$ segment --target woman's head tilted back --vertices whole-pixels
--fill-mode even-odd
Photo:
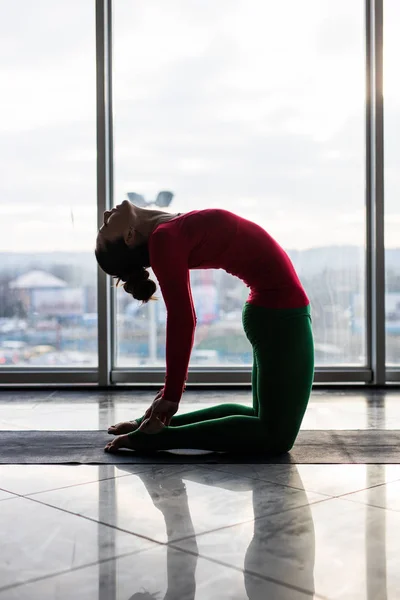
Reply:
[[[95,255],[100,268],[109,275],[117,279],[117,286],[120,280],[124,282],[124,290],[132,295],[135,299],[147,302],[151,299],[156,290],[156,284],[150,279],[147,269],[150,265],[150,259],[147,241],[140,240],[140,234],[135,230],[130,206],[124,202],[116,208],[104,213],[104,222],[98,233],[96,244]]]

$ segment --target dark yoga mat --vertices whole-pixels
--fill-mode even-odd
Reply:
[[[324,464],[361,463],[365,464],[384,463],[400,463],[400,430],[302,430],[299,435],[291,452],[280,456],[233,454],[229,454],[190,450],[163,451],[149,455],[140,454],[129,450],[124,450],[117,454],[105,453],[103,449],[106,443],[113,438],[104,431],[0,431],[0,464],[117,464],[121,463],[146,464],[176,464],[259,463],[264,464],[295,463]]]

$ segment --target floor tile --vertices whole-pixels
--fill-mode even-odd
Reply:
[[[330,398],[320,398],[314,394],[311,398],[302,422],[301,428],[307,430],[330,429],[342,430],[353,429],[364,429],[368,428],[368,410],[366,401],[362,395],[356,396],[348,396],[344,402],[340,397],[334,396]]]
[[[30,600],[38,598],[42,600],[70,600],[74,598],[85,600],[276,600],[319,600],[313,594],[301,592],[297,586],[293,588],[280,585],[271,580],[262,579],[221,565],[207,560],[166,547],[148,551],[136,555],[122,558],[86,568],[72,571],[68,573],[19,587],[0,592],[0,600]],[[196,553],[195,541],[190,549]]]
[[[256,516],[262,516],[326,498],[322,495],[281,486],[277,484],[186,465],[149,467],[137,474],[113,480],[113,489],[107,481],[68,488],[35,495],[37,500],[120,527],[124,530],[143,535],[160,542],[170,541],[252,519]],[[132,466],[120,464],[120,469],[129,473]]]
[[[0,488],[16,494],[25,495],[91,482],[114,477],[124,476],[126,473],[120,470],[117,466],[109,465],[101,465],[97,466],[85,465],[70,466],[62,465],[0,465]],[[139,464],[137,469],[140,470]]]
[[[100,559],[109,558],[123,554],[141,551],[153,546],[150,542],[134,536],[64,512],[24,498],[1,501],[0,510],[0,588],[20,582],[79,566],[96,562]]]
[[[0,465],[0,589],[0,600],[30,599],[163,600],[295,600],[328,598],[332,600],[396,600],[400,599],[400,465],[269,465],[228,464],[207,466],[160,466],[118,465],[84,466]],[[156,391],[114,390],[0,391],[0,429],[106,429],[110,424],[143,414]],[[305,429],[400,429],[400,392],[393,390],[314,390],[301,428]],[[180,413],[223,402],[251,403],[250,390],[201,390],[184,393]],[[34,494],[29,500],[12,494]],[[171,543],[169,549],[151,541]],[[47,502],[65,510],[48,507]],[[112,528],[95,520],[121,528]]]
[[[18,431],[29,430],[75,430],[79,431],[90,430],[106,429],[111,425],[124,420],[132,420],[143,415],[151,403],[152,398],[150,394],[145,401],[122,401],[117,398],[111,403],[103,402],[89,402],[83,397],[80,402],[76,399],[72,402],[54,398],[28,402],[20,402],[16,401],[5,403],[0,401],[0,430]],[[195,401],[182,403],[180,407],[180,414],[204,408],[210,406],[210,402]]]
[[[373,464],[369,465],[327,464],[301,464],[295,465],[283,464],[279,465],[269,464],[227,464],[225,465],[213,465],[213,469],[241,476],[253,477],[259,479],[331,496],[337,496],[353,492],[386,482],[400,480],[400,465],[386,465]]]
[[[87,403],[83,398],[81,403],[76,402],[71,404],[67,402],[63,403],[47,401],[30,402],[30,403],[14,401],[6,404],[0,403],[0,430],[57,430],[61,429],[70,430],[90,430],[99,428],[99,411],[97,403]]]
[[[57,391],[53,390],[47,390],[38,388],[29,390],[24,389],[14,390],[0,390],[0,403],[14,402],[35,403],[40,400],[40,401],[55,398]]]
[[[0,501],[3,500],[8,499],[15,498],[15,495],[6,491],[0,489]],[[1,478],[0,480],[1,482]]]
[[[390,483],[381,485],[346,496],[346,499],[351,501],[358,502],[395,511],[400,511],[400,481]]]
[[[200,556],[218,560],[266,578],[271,577],[302,588],[315,591],[320,596],[334,600],[397,600],[400,596],[400,517],[398,513],[334,498],[318,503],[262,518],[255,521],[198,536],[196,541]],[[191,540],[175,542],[174,547],[185,549]]]
[[[130,420],[142,415],[155,396],[157,390],[132,390],[117,389],[108,391],[102,390],[60,390],[51,392],[41,391],[0,391],[0,430],[18,430],[35,429],[42,430],[73,429],[78,430],[105,429],[111,424],[126,419]],[[363,429],[367,428],[390,429],[400,429],[400,393],[395,390],[379,391],[369,390],[320,390],[318,388],[313,390],[301,429]],[[181,413],[219,403],[234,402],[251,405],[251,390],[189,390],[183,395],[180,407]]]

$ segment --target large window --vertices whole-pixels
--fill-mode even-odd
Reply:
[[[399,163],[400,143],[398,133],[400,118],[400,87],[398,70],[398,57],[400,49],[399,39],[400,5],[396,0],[385,0],[384,7],[384,79],[385,139],[385,234],[386,250],[385,255],[386,269],[386,360],[388,365],[400,365],[400,217],[400,178]]]
[[[97,269],[94,252],[98,219],[111,198],[114,205],[127,198],[140,206],[159,207],[176,214],[211,207],[226,208],[258,223],[274,236],[290,256],[311,300],[318,381],[377,381],[381,382],[380,310],[386,297],[386,358],[389,380],[398,380],[400,363],[400,278],[398,145],[396,122],[400,109],[397,61],[400,8],[397,0],[201,0],[18,0],[0,3],[1,90],[0,159],[3,171],[0,181],[0,383],[159,382],[165,366],[166,307],[158,289],[158,301],[142,306],[120,288],[108,293],[113,282]],[[197,316],[196,336],[191,358],[192,380],[202,383],[248,382],[253,351],[242,329],[241,312],[249,291],[242,282],[220,270],[191,271],[192,288]],[[374,250],[374,228],[381,218],[379,203],[366,212],[366,192],[380,171],[365,168],[374,141],[375,113],[372,109],[371,136],[366,138],[366,49],[371,49],[370,76],[380,57],[379,38],[384,33],[384,157],[377,154],[377,164],[384,158],[386,289],[368,290],[366,257]],[[372,292],[372,316],[378,311],[376,323],[367,322],[367,290]],[[384,6],[384,26],[381,32],[380,9]]]
[[[0,366],[70,366],[81,367],[97,365],[97,311],[96,266],[93,256],[96,222],[96,106],[95,2],[76,0],[43,0],[36,2],[28,0],[0,3],[0,38],[1,52],[0,77],[3,83],[0,98],[1,123],[0,127],[2,175],[0,179]]]
[[[131,192],[143,196],[145,203],[156,199],[161,190],[170,190],[174,195],[168,208],[175,213],[210,207],[226,208],[259,223],[276,238],[291,256],[312,302],[317,365],[366,365],[365,302],[365,30],[363,1],[338,0],[250,0],[232,1],[160,0],[114,0],[114,200],[119,202]],[[194,272],[191,276],[198,323],[191,365],[247,365],[252,362],[251,348],[242,331],[241,312],[248,291],[240,281],[220,271]],[[117,366],[164,365],[165,309],[162,300],[142,307],[121,290],[117,293]]]

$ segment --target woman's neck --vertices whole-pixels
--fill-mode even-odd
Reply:
[[[135,229],[146,239],[148,239],[153,230],[160,224],[168,221],[178,216],[178,213],[169,213],[161,210],[145,209],[140,207],[134,206],[134,210],[136,214],[137,218],[137,222],[135,225]]]

